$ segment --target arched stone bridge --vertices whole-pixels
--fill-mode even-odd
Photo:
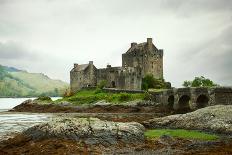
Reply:
[[[150,92],[154,101],[162,104],[168,107],[177,111],[184,111],[182,112],[190,111],[208,106],[213,105],[222,104],[229,105],[227,104],[232,104],[232,88],[230,87],[217,87],[213,88],[186,88],[170,89],[159,92]]]

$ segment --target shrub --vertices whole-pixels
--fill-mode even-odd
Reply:
[[[52,99],[48,96],[41,96],[39,97],[35,100],[44,101],[52,101]]]
[[[146,92],[145,92],[144,96],[144,100],[152,100],[152,95],[150,93]]]
[[[119,96],[119,101],[129,101],[131,99],[131,95],[126,93],[120,93]]]
[[[160,89],[164,89],[170,87],[171,87],[171,83],[165,82],[165,80],[163,79],[158,79],[154,78],[152,74],[149,74],[145,76],[142,80],[142,86],[141,86],[143,90],[148,90],[150,88]]]
[[[63,97],[70,97],[74,95],[73,91],[72,93],[70,89],[66,89],[63,95]]]
[[[103,92],[102,89],[98,88],[96,88],[96,91],[95,89],[94,94],[98,94]]]
[[[97,87],[97,88],[102,89],[106,86],[107,82],[106,80],[104,80],[100,81],[100,82]]]

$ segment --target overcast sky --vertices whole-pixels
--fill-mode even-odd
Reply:
[[[152,37],[157,48],[164,49],[164,78],[175,86],[181,86],[184,80],[191,80],[196,76],[202,75],[211,79],[222,85],[232,85],[232,0],[0,0],[0,64],[15,67],[26,70],[30,72],[41,72],[46,74],[52,78],[59,79],[69,82],[69,72],[75,63],[81,64],[93,60],[96,67],[104,67],[109,63],[114,66],[121,66],[121,54],[127,51],[131,42],[145,42],[147,37]]]

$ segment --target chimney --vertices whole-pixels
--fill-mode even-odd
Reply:
[[[153,45],[152,41],[152,38],[147,38],[147,41],[148,49],[152,49],[152,43]]]
[[[148,44],[152,44],[152,38],[147,38],[147,42]]]
[[[111,64],[110,66],[108,63],[107,68],[111,68]]]
[[[138,44],[136,42],[132,42],[131,45],[131,47],[134,47]]]
[[[77,68],[78,66],[78,64],[76,63],[74,63],[74,68]]]
[[[93,61],[89,61],[89,64],[93,65]]]

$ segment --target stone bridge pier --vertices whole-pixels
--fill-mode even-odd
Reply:
[[[213,105],[219,104],[223,104],[227,105],[228,104],[232,104],[232,88],[230,87],[221,87],[209,88],[205,88],[199,87],[201,88],[185,88],[171,89],[165,90],[161,92],[151,92],[154,101],[162,104],[168,108],[176,111],[185,112],[191,111],[208,106]]]

